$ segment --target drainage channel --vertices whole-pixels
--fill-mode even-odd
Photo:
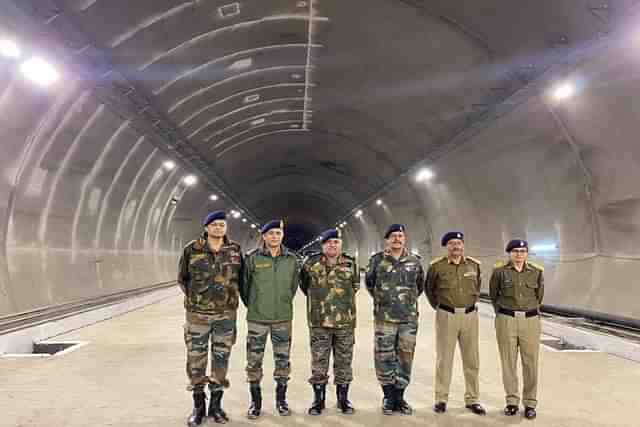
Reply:
[[[63,356],[72,352],[91,343],[87,341],[67,341],[63,342],[59,341],[41,341],[41,342],[33,344],[33,351],[30,353],[9,353],[0,355],[0,358],[46,358]]]

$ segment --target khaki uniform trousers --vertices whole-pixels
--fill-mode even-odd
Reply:
[[[466,389],[464,397],[466,405],[477,403],[479,396],[479,357],[478,310],[466,314],[462,312],[454,314],[439,308],[436,314],[436,348],[437,354],[436,371],[435,402],[448,402],[449,392],[452,375],[453,359],[457,342],[459,343],[461,354]]]
[[[518,351],[521,357],[523,376],[523,402],[525,406],[535,408],[537,404],[537,389],[539,353],[541,326],[539,315],[527,318],[520,316],[514,317],[497,313],[495,320],[496,335],[501,361],[504,387],[506,395],[506,404],[511,405],[519,405],[520,401],[517,368]]]

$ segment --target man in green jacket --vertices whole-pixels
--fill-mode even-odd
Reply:
[[[280,415],[285,416],[290,414],[286,398],[287,383],[290,375],[290,355],[293,309],[293,298],[298,286],[299,263],[295,254],[281,244],[285,233],[282,220],[274,220],[261,227],[263,246],[247,254],[245,266],[243,285],[241,289],[241,298],[247,309],[248,332],[247,337],[247,377],[250,385],[251,403],[247,415],[251,419],[257,418],[261,415],[262,397],[260,384],[263,376],[262,366],[267,338],[270,334],[275,362],[274,378],[276,382],[276,409]]]

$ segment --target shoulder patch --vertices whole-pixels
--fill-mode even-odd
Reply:
[[[501,260],[500,260],[498,261],[494,264],[495,269],[496,268],[500,268],[504,266],[505,264],[505,262]]]
[[[534,268],[541,271],[544,271],[544,267],[541,265],[533,262],[527,261],[527,265],[528,264]]]
[[[446,256],[440,256],[436,258],[432,260],[431,259],[430,265],[433,265],[447,258]]]
[[[483,264],[482,263],[481,261],[474,258],[470,256],[465,256],[466,258],[479,265]]]

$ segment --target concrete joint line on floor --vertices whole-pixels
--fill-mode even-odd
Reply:
[[[0,357],[18,356],[22,357],[46,357],[50,355],[32,354],[34,343],[40,343],[53,337],[124,314],[161,301],[178,296],[182,291],[176,286],[169,288],[165,288],[157,291],[135,296],[121,302],[78,314],[6,334],[0,336]],[[68,354],[68,349],[58,354]]]

